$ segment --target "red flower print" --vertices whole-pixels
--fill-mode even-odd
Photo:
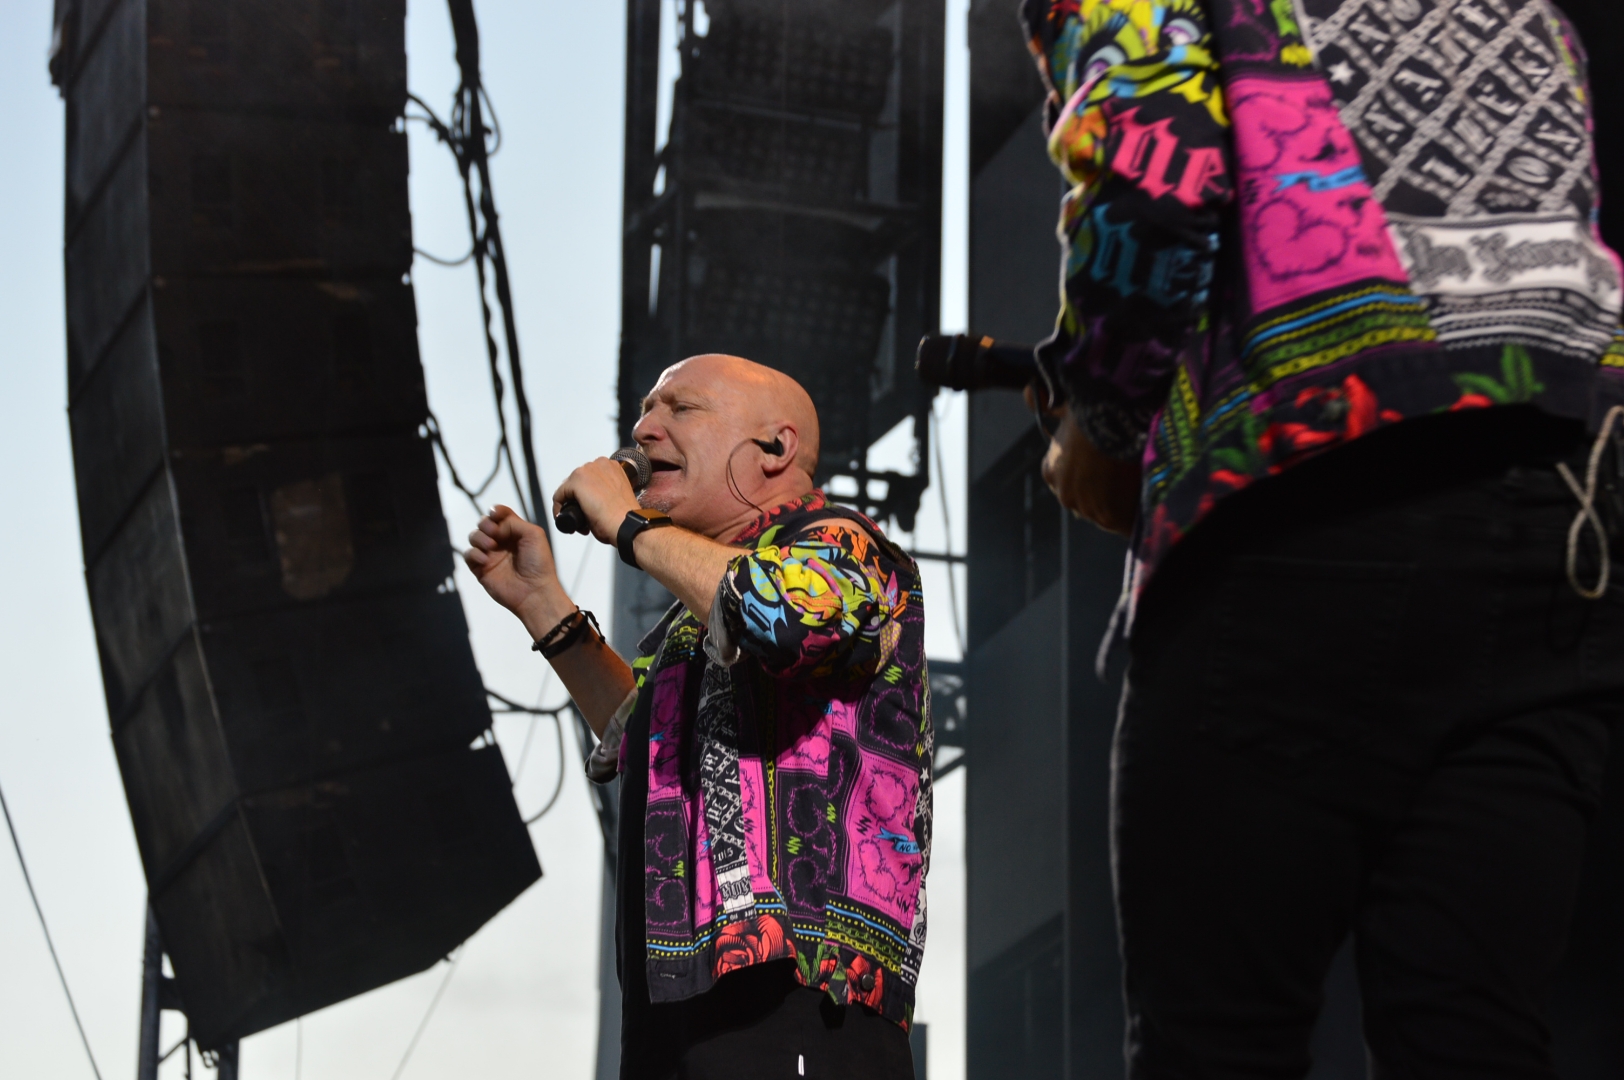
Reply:
[[[795,954],[782,924],[771,916],[757,916],[756,918],[731,924],[721,929],[717,934],[713,972],[716,977],[758,963],[781,958],[792,958]]]
[[[1322,447],[1341,440],[1342,436],[1339,432],[1318,430],[1307,424],[1295,422],[1277,422],[1269,425],[1259,443],[1272,456],[1277,452],[1287,457]]]
[[[1367,434],[1381,425],[1403,419],[1397,411],[1381,409],[1376,394],[1357,376],[1350,375],[1337,387],[1311,387],[1301,390],[1292,402],[1298,410],[1314,406],[1320,411],[1321,425],[1287,421],[1271,423],[1259,438],[1259,449],[1268,457],[1279,463]],[[1341,428],[1323,426],[1327,420],[1333,423],[1340,419]]]
[[[883,998],[885,972],[881,967],[862,955],[854,955],[847,969],[847,989],[848,1003],[852,1002],[867,1005],[878,1010]]]

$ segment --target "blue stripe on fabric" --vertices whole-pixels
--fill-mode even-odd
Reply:
[[[1247,404],[1252,400],[1253,395],[1246,393],[1238,396],[1202,419],[1200,427],[1204,429],[1210,428],[1215,422],[1235,409]]]
[[[1345,301],[1325,310],[1313,313],[1269,329],[1253,338],[1247,344],[1246,353],[1250,354],[1262,343],[1272,338],[1301,327],[1325,320],[1349,310],[1384,300],[1408,302],[1411,307],[1423,308],[1421,302],[1410,293],[1378,292]]]

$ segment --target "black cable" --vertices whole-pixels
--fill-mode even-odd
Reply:
[[[734,476],[732,462],[738,451],[753,442],[753,439],[747,438],[737,445],[730,453],[727,460],[726,476],[731,494],[744,503],[756,510],[758,514],[766,513],[761,506],[755,503],[744,494]]]
[[[485,301],[483,261],[489,257],[494,276],[498,302],[501,306],[508,363],[519,421],[521,444],[531,505],[539,515],[546,509],[535,459],[531,414],[524,384],[508,270],[488,164],[489,156],[501,147],[499,125],[489,131],[497,141],[487,147],[484,108],[490,101],[481,81],[479,32],[471,0],[448,0],[462,81],[457,92],[451,120],[462,134],[460,162],[469,199],[471,232],[474,236],[483,305]],[[474,224],[468,175],[470,167],[478,173],[480,185],[479,213],[484,223],[483,234]],[[550,532],[550,524],[544,519],[539,523]],[[489,308],[485,307],[488,340]],[[492,122],[496,125],[495,110],[491,108]]]
[[[533,518],[529,505],[539,494],[539,479],[529,501],[513,465],[505,408],[505,383],[501,373],[500,352],[491,328],[492,316],[488,291],[486,260],[489,239],[480,229],[471,175],[474,164],[469,146],[476,137],[483,143],[483,135],[464,129],[460,116],[464,116],[462,103],[467,87],[465,70],[463,84],[459,86],[450,126],[440,120],[427,103],[412,93],[407,97],[425,111],[425,117],[410,117],[427,123],[452,153],[462,179],[465,211],[472,239],[472,253],[479,290],[483,333],[496,408],[498,431],[498,466],[505,455],[515,484],[522,513],[528,520]],[[516,340],[509,343],[510,370],[514,368]],[[487,192],[482,195],[480,202],[486,202]]]
[[[444,267],[455,267],[465,264],[473,258],[474,252],[473,247],[463,256],[454,260],[444,259],[424,250],[414,246],[413,250],[415,255]]]
[[[491,711],[499,713],[517,713],[541,716],[556,716],[573,707],[573,703],[569,702],[550,708],[546,708],[526,706],[514,701],[495,691],[485,688],[485,694],[505,707]]]
[[[0,788],[0,811],[3,811],[15,852],[32,902],[48,947],[49,952],[68,1002],[73,1019],[95,1076],[101,1080],[101,1075],[84,1029],[70,988],[60,961],[20,846],[20,842],[3,793]]]
[[[158,1064],[162,1064],[189,1042],[190,1036],[188,1034],[181,1037],[169,1050],[164,1052],[158,1059]]]
[[[561,795],[565,770],[563,734],[561,717],[556,714],[552,717],[555,727],[557,752],[559,767],[553,791],[544,806],[534,814],[523,821],[526,826],[533,825],[551,811]]]
[[[427,1010],[413,1036],[391,1080],[399,1080],[412,1056],[419,1041],[444,994],[455,971],[465,946],[459,946],[450,959],[446,973]]]
[[[485,511],[479,500],[501,470],[503,445],[500,441],[497,446],[496,458],[491,472],[478,488],[470,489],[463,481],[451,457],[435,414],[429,409],[422,428],[435,445],[448,470],[453,486],[468,498],[475,511],[483,515]]]
[[[449,123],[442,121],[420,97],[407,95],[425,114],[406,118],[426,123],[451,151],[463,181],[464,203],[473,244],[465,261],[474,261],[479,288],[483,331],[498,417],[499,439],[498,461],[506,459],[524,516],[550,531],[535,454],[532,418],[524,383],[509,276],[489,168],[489,157],[501,148],[500,123],[480,76],[478,27],[470,0],[449,0],[461,81],[455,93]],[[489,290],[492,277],[501,313],[508,371],[516,407],[525,475],[521,481],[511,447],[504,404],[506,388],[500,365],[501,352],[493,332]],[[474,175],[478,174],[479,196],[474,198]],[[424,255],[444,266],[450,261]],[[485,124],[486,111],[490,114],[491,126]]]
[[[539,717],[531,715],[526,731],[526,735],[517,760],[512,767],[510,787],[516,789],[522,777],[535,734]]]

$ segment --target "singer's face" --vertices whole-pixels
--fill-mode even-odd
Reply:
[[[643,506],[665,510],[679,525],[706,533],[737,517],[741,508],[731,489],[728,478],[729,452],[737,455],[733,464],[736,475],[752,466],[756,458],[744,452],[756,449],[747,441],[759,425],[749,386],[728,377],[726,365],[689,362],[666,371],[644,402],[644,414],[634,430],[634,438],[649,457],[653,469],[651,481],[639,497]]]

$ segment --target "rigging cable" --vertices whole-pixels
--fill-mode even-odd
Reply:
[[[2,789],[0,789],[0,811],[3,811],[15,852],[54,965],[69,1005],[70,1011],[93,1072],[98,1080],[102,1079],[73,997],[28,870],[12,817]]]
[[[426,115],[407,117],[427,123],[453,155],[462,179],[465,208],[472,240],[470,254],[478,279],[484,336],[498,415],[499,460],[505,456],[524,515],[550,532],[534,449],[532,418],[524,383],[507,263],[489,169],[489,157],[500,149],[502,140],[499,119],[481,80],[479,31],[471,0],[448,0],[460,78],[447,124],[419,96],[407,95]],[[492,277],[501,314],[508,372],[516,406],[525,477],[521,480],[511,447],[504,404],[505,390],[489,295]],[[476,173],[480,189],[476,201],[474,187]]]
[[[506,460],[523,517],[533,519],[531,504],[540,504],[540,487],[526,433],[525,457],[530,469],[530,486],[520,480],[512,451],[505,407],[506,387],[500,364],[501,353],[492,331],[492,317],[487,278],[487,258],[490,246],[489,231],[495,223],[488,217],[485,231],[481,229],[472,182],[473,156],[467,143],[475,134],[461,129],[458,116],[465,84],[459,86],[450,125],[440,119],[433,109],[417,95],[408,93],[408,99],[424,111],[422,116],[408,114],[407,119],[424,122],[451,151],[462,180],[464,201],[472,242],[469,257],[474,263],[480,298],[483,334],[496,411],[498,434],[496,461],[492,476],[473,492],[456,479],[453,484],[475,503]],[[454,477],[457,472],[431,412],[429,431]],[[516,333],[509,339],[509,373],[514,375],[516,388],[520,385]],[[491,204],[490,215],[494,217],[494,205],[488,190],[483,192],[479,204]],[[519,395],[522,415],[528,417],[528,403]],[[505,324],[513,323],[504,302]],[[431,257],[434,262],[447,265],[447,261]],[[499,301],[506,295],[505,289],[499,289]],[[506,277],[504,258],[501,277]],[[479,136],[483,151],[483,134]]]
[[[447,467],[453,486],[469,500],[476,513],[485,514],[480,499],[501,470],[505,441],[498,441],[495,461],[491,472],[477,488],[469,488],[461,478],[450,455],[436,416],[431,409],[427,413],[421,432],[434,443]]]
[[[465,948],[466,942],[450,956],[447,970],[427,1010],[413,1036],[391,1080],[399,1080],[413,1054],[418,1043],[443,996]]]

